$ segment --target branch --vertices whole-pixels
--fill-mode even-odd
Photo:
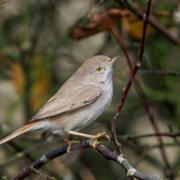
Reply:
[[[126,58],[131,71],[131,75],[128,82],[126,87],[124,89],[122,97],[121,95],[120,104],[118,105],[118,109],[116,114],[113,119],[112,123],[112,127],[113,137],[115,144],[117,148],[121,145],[118,144],[120,144],[117,138],[116,131],[116,127],[117,121],[125,100],[126,98],[131,85],[132,85],[133,81],[135,82],[135,86],[138,94],[141,98],[143,104],[148,115],[150,121],[156,134],[159,134],[160,132],[159,128],[150,109],[149,104],[143,91],[140,84],[135,78],[136,73],[139,68],[138,65],[141,65],[142,57],[144,49],[144,45],[146,28],[149,14],[148,15],[148,10],[149,12],[150,8],[149,5],[147,10],[146,17],[144,24],[143,31],[143,35],[141,43],[141,48],[138,59],[135,66],[133,68],[130,58],[130,52],[128,47],[126,44],[122,43],[122,39],[120,39],[120,36],[117,31],[111,31],[113,35],[117,40],[120,44],[125,52]],[[166,167],[166,169],[165,173],[167,177],[173,177],[172,171],[169,170],[171,169],[166,152],[163,146],[163,141],[161,136],[157,136],[157,140],[159,141],[160,146],[159,146],[161,154],[162,157]],[[148,5],[150,4],[150,0],[149,3]]]
[[[139,73],[144,74],[159,75],[165,75],[169,76],[178,77],[180,76],[180,72],[169,71],[161,70],[140,70]]]
[[[34,145],[28,148],[15,149],[17,145],[17,143],[15,147],[14,145],[14,142],[7,142],[9,143],[7,144],[12,146],[13,143],[13,148],[18,152],[16,153],[11,157],[9,157],[5,160],[2,160],[0,163],[0,168],[2,165],[2,167],[8,164],[10,164],[19,159],[24,157],[29,161],[27,162],[31,162],[35,160],[36,159],[32,156],[31,152],[34,152],[32,151],[39,148],[43,145],[46,145],[47,141],[41,141],[43,142]]]
[[[148,101],[146,96],[138,79],[136,79],[134,80],[135,84],[135,88],[141,100],[146,112],[151,123],[155,133],[157,134],[161,133],[160,132],[158,125],[155,120],[154,117],[153,112],[152,114],[151,108]],[[126,57],[127,62],[131,72],[132,72],[133,68],[131,56],[131,52],[127,44],[124,40],[120,35],[117,28],[114,26],[111,31],[112,35],[114,36],[117,41],[121,46]],[[171,171],[169,171],[170,169],[170,165],[168,160],[167,155],[164,148],[164,144],[162,140],[161,136],[156,136],[158,141],[159,141],[160,146],[159,146],[162,158],[165,164],[168,174],[165,175],[168,176],[173,176]],[[116,141],[116,146],[120,147],[119,142]]]
[[[176,137],[180,136],[180,131],[173,133],[166,132],[156,133],[145,134],[139,135],[124,135],[124,139],[128,140],[129,139],[136,139],[147,138],[151,137],[162,136],[172,138],[178,138]],[[120,135],[121,140],[122,139],[122,135]]]
[[[117,108],[117,111],[115,115],[112,120],[112,137],[115,145],[119,152],[121,151],[120,148],[120,144],[118,140],[116,131],[117,123],[120,113],[121,112],[126,99],[128,95],[130,89],[135,79],[136,74],[141,64],[144,50],[145,38],[146,32],[148,21],[149,13],[150,15],[151,0],[149,0],[148,3],[147,11],[145,16],[144,17],[144,22],[142,38],[141,43],[140,52],[139,50],[139,55],[135,64],[133,68],[132,69],[131,74],[127,83],[126,87],[124,88],[122,96],[120,98],[120,102]]]
[[[97,144],[97,146],[95,148],[99,153],[103,155],[106,159],[111,160],[115,162],[121,166],[126,172],[127,176],[131,178],[136,178],[142,180],[159,180],[159,178],[154,176],[149,176],[142,173],[133,167],[129,162],[122,154],[118,155],[118,154],[110,150],[109,148],[102,144]],[[14,180],[21,180],[31,175],[32,174],[34,169],[38,169],[53,159],[66,153],[67,153],[67,145],[63,145],[63,146],[52,151],[46,154],[45,154],[40,158],[32,163],[32,164],[26,167],[17,174],[13,179]],[[81,148],[85,149],[86,148],[92,148],[93,143],[92,140],[85,140],[87,141],[83,141],[79,144],[76,144],[72,146],[72,151],[77,150]]]
[[[180,40],[179,39],[175,37],[166,30],[166,28],[159,24],[159,23],[154,16],[150,15],[147,21],[148,21],[148,23],[158,31],[165,37],[175,44],[178,45],[180,44]],[[143,10],[138,9],[131,3],[127,0],[115,0],[120,6],[121,7],[126,8],[132,12],[137,17],[142,20],[144,18],[143,15],[144,17],[144,12],[141,11]]]
[[[72,34],[73,38],[79,39],[84,38],[102,31],[110,31],[112,34],[116,39],[121,46],[125,55],[130,69],[132,74],[133,69],[132,58],[132,54],[127,44],[124,40],[120,35],[116,26],[116,20],[122,18],[120,17],[126,16],[128,12],[126,10],[114,8],[111,8],[100,14],[98,14],[92,17],[88,26],[84,27],[76,27]],[[158,125],[155,120],[148,101],[144,92],[141,85],[137,79],[134,79],[136,91],[141,99],[143,105],[146,111],[153,128],[156,134],[160,133],[160,131]],[[170,166],[166,152],[163,146],[164,145],[161,136],[157,136],[157,140],[159,141],[160,146],[159,146],[162,158],[168,171],[164,171],[169,173],[166,175],[172,177],[170,171]],[[120,153],[121,146],[119,142],[115,138],[116,143],[115,144]],[[119,113],[117,109],[117,113],[114,117],[118,119]]]

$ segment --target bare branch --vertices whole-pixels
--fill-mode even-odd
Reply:
[[[120,98],[120,102],[117,108],[117,111],[115,115],[112,120],[112,137],[116,147],[118,150],[119,152],[120,150],[120,144],[118,140],[116,131],[117,123],[120,113],[121,112],[126,99],[130,89],[135,79],[136,74],[141,64],[144,50],[145,38],[148,21],[148,19],[150,12],[151,0],[149,0],[148,3],[147,11],[144,17],[143,36],[142,34],[141,46],[138,58],[133,68],[132,69],[131,74],[125,88],[123,90],[122,96]]]
[[[155,120],[153,115],[150,110],[148,100],[147,102],[146,97],[139,83],[135,78],[137,72],[142,61],[142,58],[144,50],[145,36],[147,25],[150,8],[150,4],[151,2],[149,0],[147,10],[144,23],[142,40],[141,43],[141,47],[138,58],[136,63],[133,68],[132,66],[129,54],[127,57],[128,52],[126,53],[125,54],[127,58],[128,64],[131,70],[131,75],[127,84],[125,88],[124,89],[122,97],[121,95],[120,104],[119,103],[118,108],[117,112],[112,121],[112,136],[116,146],[118,148],[120,143],[119,143],[116,132],[116,127],[118,118],[127,96],[130,88],[133,82],[135,82],[135,86],[138,93],[142,100],[142,102],[148,115],[150,121],[156,134],[159,134],[160,132],[159,128]],[[166,176],[169,177],[173,177],[172,171],[170,171],[170,164],[165,150],[163,146],[163,141],[161,136],[157,136],[160,146],[159,145],[160,149],[161,155],[165,164],[167,171]],[[118,34],[112,32],[112,33],[118,41]],[[126,51],[127,48],[122,48]],[[121,45],[123,44],[121,43],[120,43]]]
[[[129,162],[122,154],[118,155],[117,153],[110,150],[109,148],[102,144],[98,144],[95,148],[99,153],[103,155],[106,159],[114,161],[117,163],[125,170],[128,177],[135,178],[142,180],[159,180],[159,178],[154,176],[149,176],[142,173],[133,167]],[[52,151],[42,156],[39,159],[35,161],[30,165],[26,167],[17,174],[13,179],[16,180],[21,180],[31,175],[32,174],[34,169],[38,169],[53,159],[66,153],[67,153],[67,145],[63,145],[63,146]],[[85,140],[87,141],[83,141],[79,144],[76,144],[72,146],[72,151],[77,150],[81,148],[92,148],[93,142],[90,140]]]
[[[152,27],[153,27],[168,39],[175,44],[178,45],[180,44],[180,40],[179,39],[175,37],[166,30],[166,28],[159,24],[159,23],[154,16],[150,15],[148,19],[148,23],[152,25]],[[126,8],[129,10],[140,19],[143,19],[144,13],[139,9],[138,9],[128,1],[126,0],[115,0],[121,7]]]

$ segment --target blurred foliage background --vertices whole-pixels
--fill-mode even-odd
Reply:
[[[103,26],[90,36],[82,38],[81,40],[76,40],[72,33],[79,24],[83,27],[88,26],[90,20],[95,14],[103,12],[110,8],[119,7],[116,1],[68,0],[2,0],[0,2],[0,136],[1,138],[26,123],[32,116],[43,104],[75,71],[85,59],[98,54],[103,54],[110,57],[121,56],[121,61],[117,62],[114,68],[114,93],[112,105],[94,124],[87,128],[84,132],[93,133],[105,130],[111,133],[111,121],[116,109],[120,96],[129,76],[129,70],[124,53],[121,47],[111,33]],[[180,63],[180,55],[179,46],[171,41],[149,25],[147,33],[145,50],[143,63],[138,73],[138,78],[144,91],[161,132],[166,132],[170,133],[179,132],[180,128],[180,85],[179,81]],[[131,89],[119,120],[117,130],[122,146],[122,150],[131,163],[141,171],[160,176],[164,180],[166,172],[164,163],[160,154],[158,142],[156,137],[141,138],[139,139],[133,136],[145,134],[155,133],[145,111],[140,99],[134,87]],[[29,179],[63,179],[72,180],[81,179],[86,180],[105,179],[109,180],[114,179],[128,179],[125,175],[124,171],[113,162],[107,160],[92,150],[80,150],[65,155],[54,160],[49,163],[40,170],[32,175]],[[45,138],[39,134],[20,137],[11,142],[0,147],[0,179],[6,178],[10,179],[21,169],[44,153],[49,151],[62,144],[62,142],[55,139],[53,137]],[[153,0],[152,11],[162,26],[175,37],[179,39],[180,8],[180,4],[178,0],[165,0],[160,2]],[[131,51],[132,60],[136,59],[140,45],[142,30],[142,22],[131,14],[128,14],[116,20],[116,25],[119,30],[121,36],[128,42],[128,46]],[[178,179],[180,168],[180,164],[179,137],[174,138],[170,137],[163,137],[165,150],[170,164],[170,169],[173,179]],[[146,1],[137,0],[135,6],[146,9]],[[113,149],[113,144],[108,145]]]

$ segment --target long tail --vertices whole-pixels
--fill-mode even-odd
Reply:
[[[31,123],[26,125],[13,132],[13,133],[4,138],[0,140],[0,145],[1,145],[15,138],[16,137],[21,135],[32,130],[39,129],[38,123],[37,122],[33,122]]]

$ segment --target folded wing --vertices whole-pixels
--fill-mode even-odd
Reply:
[[[40,119],[44,119],[50,117],[76,110],[85,106],[93,102],[101,95],[101,91],[97,86],[91,85],[88,85],[84,86],[80,86],[77,88],[68,89],[68,92],[67,90],[62,88],[50,99],[45,104],[32,119],[32,121],[31,122],[35,120],[36,121]]]

